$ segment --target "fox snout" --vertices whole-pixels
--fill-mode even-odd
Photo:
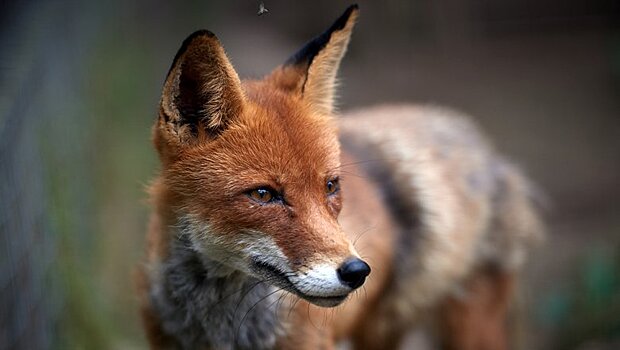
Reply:
[[[249,247],[250,263],[250,273],[260,279],[265,280],[302,298],[317,305],[328,307],[336,306],[343,302],[351,292],[363,285],[371,270],[370,266],[364,261],[355,255],[349,255],[344,258],[329,257],[321,254],[311,258],[293,259],[285,254],[275,243],[264,244],[270,240],[261,239],[260,245],[254,244]],[[268,247],[269,251],[263,250]]]
[[[356,257],[350,257],[337,267],[330,264],[320,264],[311,266],[306,270],[296,272],[288,274],[287,279],[290,284],[288,289],[303,298],[319,306],[330,307],[336,306],[343,302],[350,293],[363,285],[367,277],[371,271],[370,266],[362,260]]]
[[[340,240],[333,240],[334,245],[310,246],[310,242],[318,237],[296,235],[298,243],[304,243],[295,250],[284,246],[283,242],[279,242],[268,235],[256,232],[252,235],[246,237],[245,241],[249,243],[239,254],[249,257],[249,272],[257,278],[267,281],[304,299],[319,306],[330,307],[336,306],[343,302],[352,292],[363,285],[371,270],[370,266],[359,257],[343,234]],[[330,241],[335,238],[335,234],[325,240]]]

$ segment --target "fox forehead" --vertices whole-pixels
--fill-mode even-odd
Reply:
[[[300,181],[305,182],[332,176],[336,176],[340,163],[340,152],[336,127],[332,118],[314,112],[297,99],[270,87],[269,84],[251,82],[244,84],[247,99],[243,111],[222,135],[205,146],[195,150],[203,160],[201,165],[211,169],[204,169],[230,174],[230,186],[242,186],[249,181],[254,183],[246,185],[295,182]]]

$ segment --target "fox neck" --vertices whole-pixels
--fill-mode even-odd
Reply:
[[[153,305],[160,317],[163,330],[174,338],[183,349],[191,349],[201,347],[223,349],[258,349],[273,348],[282,330],[277,318],[277,309],[280,295],[276,289],[266,283],[255,279],[239,271],[222,269],[221,264],[202,256],[191,248],[191,243],[184,235],[173,239],[168,258],[161,263],[150,293]]]

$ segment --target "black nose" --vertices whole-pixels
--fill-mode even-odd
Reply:
[[[344,262],[337,270],[338,276],[341,281],[348,286],[353,289],[360,287],[364,282],[366,277],[370,274],[371,270],[367,263],[357,258],[351,258]]]

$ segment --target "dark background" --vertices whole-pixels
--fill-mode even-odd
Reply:
[[[351,3],[342,1],[264,1],[269,13],[257,17],[258,1],[5,1],[0,1],[0,349],[122,349],[145,348],[130,274],[142,255],[148,209],[144,188],[158,167],[149,139],[164,76],[181,41],[196,29],[205,28],[217,33],[241,77],[262,77],[310,38],[324,30]],[[525,349],[620,349],[620,1],[513,0],[389,1],[360,1],[361,15],[341,71],[340,110],[393,102],[415,102],[450,106],[471,115],[485,129],[500,150],[521,165],[547,195],[549,235],[546,243],[529,258],[519,299],[519,347]]]

